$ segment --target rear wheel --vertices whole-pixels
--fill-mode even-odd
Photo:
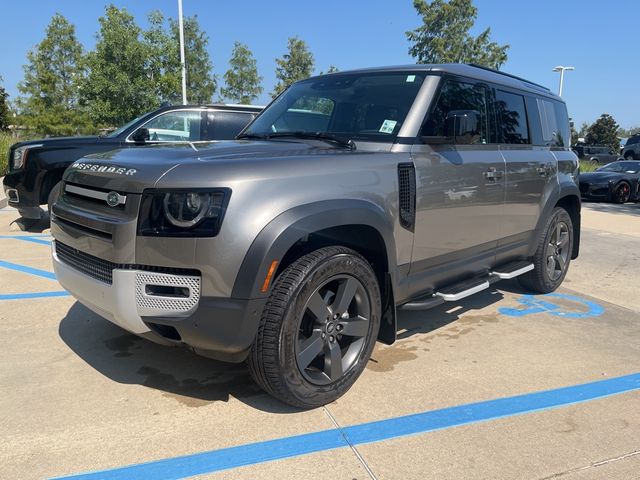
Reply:
[[[634,160],[635,158],[633,152],[627,152],[624,157],[627,160]]]
[[[631,196],[631,188],[629,184],[625,181],[621,181],[621,182],[617,184],[613,191],[612,200],[616,203],[622,204],[628,202]]]
[[[556,207],[547,221],[538,239],[538,246],[533,257],[534,270],[518,277],[521,284],[528,289],[543,293],[549,293],[557,289],[564,279],[569,268],[573,243],[573,227],[571,218],[566,210],[560,207]]]
[[[298,259],[278,276],[263,312],[257,336],[248,359],[249,369],[253,378],[264,390],[281,400],[296,407],[313,408],[332,402],[345,393],[353,384],[366,366],[376,341],[380,321],[381,299],[376,276],[368,262],[353,250],[343,247],[334,246],[319,249]]]

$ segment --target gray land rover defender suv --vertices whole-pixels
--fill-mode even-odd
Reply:
[[[580,196],[577,184],[578,160],[570,148],[569,124],[565,102],[545,88],[514,76],[475,66],[456,64],[377,68],[324,75],[297,82],[278,97],[232,142],[162,145],[90,155],[72,164],[64,174],[62,193],[52,208],[53,262],[59,282],[87,307],[132,333],[166,345],[183,345],[202,355],[226,361],[247,361],[253,378],[267,392],[292,405],[307,408],[329,403],[347,391],[364,369],[377,340],[389,344],[395,341],[397,309],[424,309],[487,289],[495,281],[517,277],[530,291],[553,292],[564,279],[571,260],[578,256],[580,228]]]

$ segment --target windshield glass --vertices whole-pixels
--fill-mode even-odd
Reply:
[[[273,138],[288,133],[301,133],[328,134],[345,139],[380,142],[393,142],[396,137],[423,82],[425,76],[424,72],[393,72],[389,73],[370,73],[336,74],[304,81],[294,84],[267,108],[242,135],[266,137],[275,134]]]
[[[105,137],[109,138],[113,138],[118,136],[127,129],[133,125],[141,120],[147,114],[140,116],[120,127],[105,135]]]
[[[617,172],[640,173],[640,162],[619,161],[612,163],[608,164],[598,169],[597,171],[606,172]]]

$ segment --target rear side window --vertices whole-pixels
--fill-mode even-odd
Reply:
[[[474,143],[479,143],[483,144],[490,143],[487,101],[487,88],[483,85],[478,85],[447,79],[440,92],[436,105],[427,117],[421,129],[421,136],[426,137],[446,137],[447,118],[450,112],[456,111],[469,110],[478,112],[480,116],[479,132],[479,139]]]
[[[570,143],[570,132],[569,121],[566,107],[563,103],[544,99],[537,98],[537,103],[540,116],[541,126],[543,141],[545,145],[553,146],[568,147]]]
[[[250,113],[234,112],[216,112],[208,115],[209,120],[209,124],[207,132],[207,140],[230,140],[235,138],[238,134],[254,117],[254,115]]]
[[[500,139],[503,143],[512,144],[528,144],[530,141],[524,97],[519,95],[497,90],[495,103]]]

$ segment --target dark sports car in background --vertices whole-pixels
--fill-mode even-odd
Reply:
[[[619,203],[625,203],[631,201],[640,201],[640,161],[618,161],[606,165],[597,169],[596,171],[587,173],[581,173],[579,179],[579,186],[582,197],[589,200],[595,200]]]

